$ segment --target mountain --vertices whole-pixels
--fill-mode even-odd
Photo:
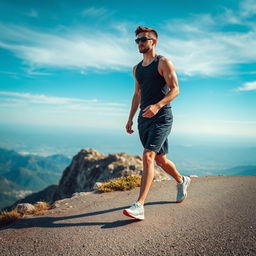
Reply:
[[[114,178],[132,175],[141,175],[143,171],[142,157],[129,155],[125,153],[111,154],[105,155],[93,149],[82,149],[79,153],[74,156],[71,163],[65,169],[58,185],[52,185],[39,192],[31,194],[15,203],[10,208],[14,207],[18,203],[26,202],[33,203],[42,200],[52,203],[57,200],[70,197],[76,192],[81,192],[92,191],[97,181],[98,182],[103,182]],[[170,176],[158,168],[156,168],[154,180],[163,180],[170,179]]]
[[[0,208],[2,208],[7,205],[9,205],[14,202],[16,201],[19,196],[19,195],[23,195],[22,194],[18,194],[19,192],[17,191],[23,191],[24,193],[24,190],[22,190],[22,187],[14,183],[6,178],[2,176],[0,176],[0,189],[1,187],[0,194]]]
[[[70,163],[70,159],[63,155],[53,155],[45,157],[33,155],[22,155],[12,150],[0,148],[0,208],[2,208],[13,203],[18,200],[32,193],[40,190],[52,184],[58,184],[62,173],[66,166]]]
[[[22,155],[12,150],[0,148],[0,175],[15,183],[25,189],[36,191],[40,190],[48,185],[58,182],[64,169],[69,163],[70,159],[62,155],[54,155],[46,157],[39,156],[35,155]]]

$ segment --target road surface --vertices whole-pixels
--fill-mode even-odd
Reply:
[[[145,207],[145,221],[132,220],[122,214],[122,210],[137,199],[139,187],[131,191],[96,194],[91,192],[79,195],[70,199],[65,199],[60,207],[51,210],[42,215],[36,216],[26,216],[9,226],[0,229],[0,251],[2,256],[27,255],[96,255],[214,255],[256,255],[256,176],[211,176],[205,177],[193,178],[188,191],[188,198],[181,204],[175,204],[176,190],[176,184],[174,180],[170,181],[154,182],[151,188]]]

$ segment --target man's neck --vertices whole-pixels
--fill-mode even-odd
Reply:
[[[156,53],[154,49],[151,50],[153,51],[148,51],[148,52],[143,54],[143,63],[147,65],[148,64],[152,62],[158,54]]]

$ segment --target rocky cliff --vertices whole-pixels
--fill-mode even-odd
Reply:
[[[70,165],[65,169],[56,192],[54,200],[72,196],[72,194],[76,192],[89,191],[93,190],[93,188],[96,182],[100,182],[107,181],[114,178],[126,176],[131,175],[141,175],[143,170],[142,157],[129,155],[125,153],[111,154],[106,155],[99,152],[93,149],[82,149],[78,154],[74,156]],[[162,171],[158,168],[156,168],[155,173],[155,180],[160,180],[169,179],[169,176]]]
[[[12,207],[18,203],[26,202],[33,203],[43,200],[47,201],[51,203],[64,198],[71,197],[73,193],[92,191],[96,182],[100,182],[107,181],[114,178],[132,175],[141,175],[143,170],[142,156],[134,156],[124,153],[110,154],[106,155],[93,149],[82,149],[78,154],[74,156],[69,166],[66,167],[58,185],[52,185],[41,191],[30,195],[15,203]],[[154,180],[163,180],[170,179],[170,176],[163,172],[163,171],[156,167]]]

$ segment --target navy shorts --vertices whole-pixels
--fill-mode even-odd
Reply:
[[[167,154],[168,152],[168,135],[170,134],[172,126],[173,121],[173,117],[171,107],[167,107],[159,110],[159,111],[156,115],[151,118],[148,118],[142,117],[142,109],[140,112],[138,118],[138,124],[139,136],[142,144],[145,149],[151,150],[155,152],[159,155],[160,154]]]

